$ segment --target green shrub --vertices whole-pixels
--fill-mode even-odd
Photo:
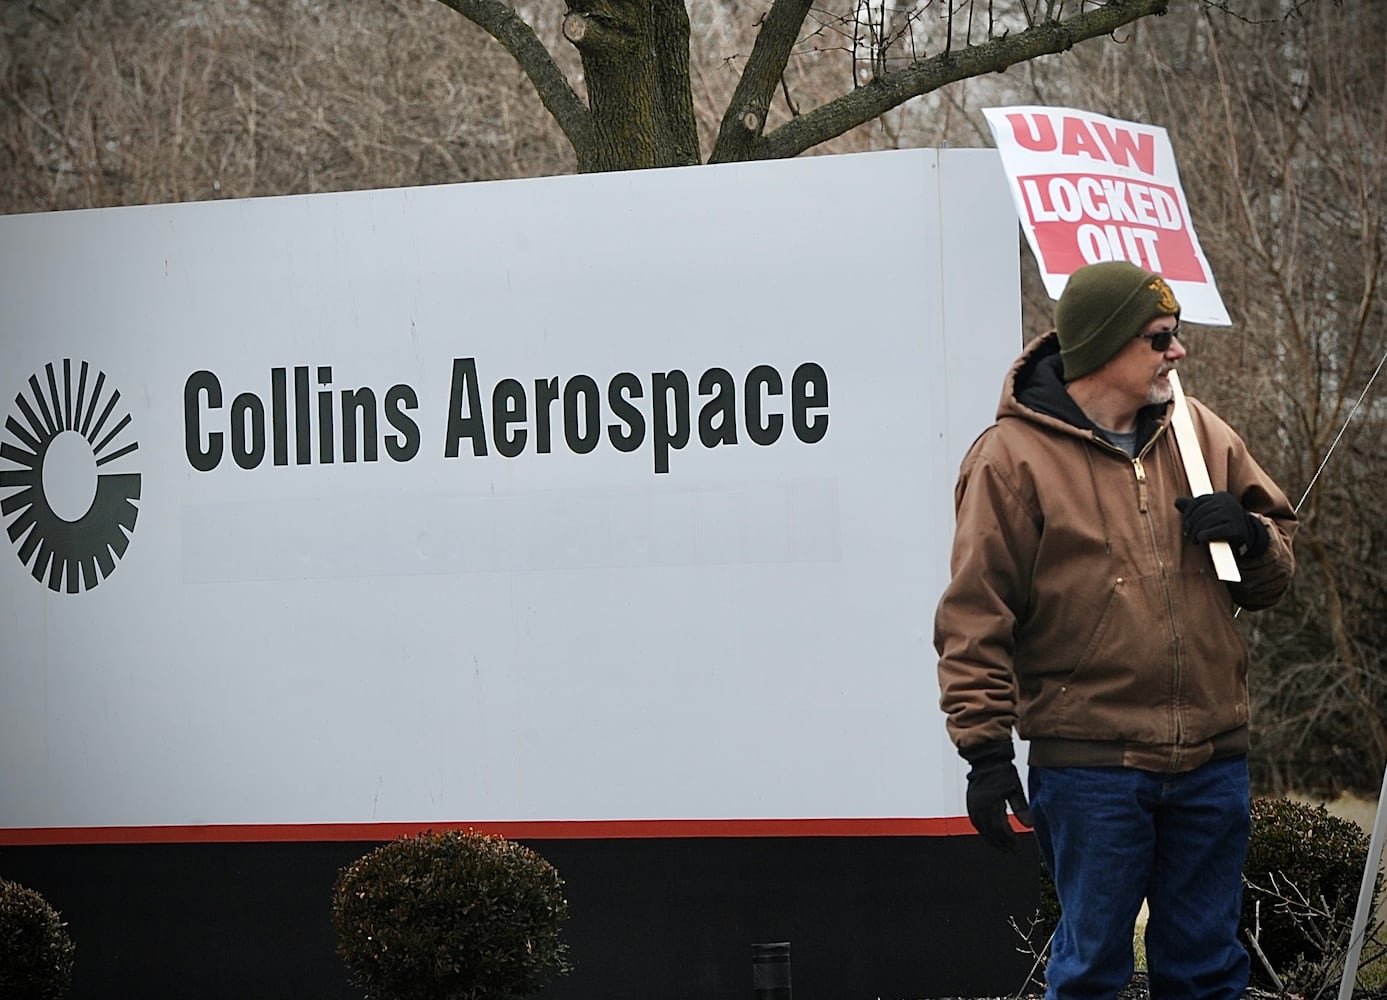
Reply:
[[[1040,881],[1038,907],[1035,915],[1032,936],[1037,952],[1046,946],[1057,927],[1061,910],[1054,881],[1043,863],[1040,867]]]
[[[335,886],[332,913],[340,954],[354,981],[374,1000],[521,1000],[534,994],[549,980],[568,971],[567,948],[558,937],[568,912],[557,870],[535,852],[497,836],[453,831],[404,837],[380,847],[341,871]]]
[[[75,955],[75,948],[58,913],[39,893],[16,883],[0,879],[0,996],[12,1000],[55,1000],[64,996],[70,988]]]
[[[1245,936],[1255,926],[1258,947],[1283,980],[1299,971],[1320,967],[1344,947],[1344,932],[1352,923],[1367,854],[1368,837],[1355,823],[1332,816],[1324,806],[1310,806],[1283,799],[1260,798],[1253,801],[1251,837],[1244,870],[1245,886],[1240,932]],[[1253,976],[1260,984],[1270,985],[1261,961],[1253,954]]]

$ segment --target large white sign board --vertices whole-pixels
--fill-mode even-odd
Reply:
[[[0,402],[6,413],[0,483],[9,552],[0,553],[0,830],[191,825],[959,816],[960,772],[938,714],[931,633],[934,602],[946,579],[954,477],[962,451],[991,417],[1003,373],[1021,343],[1014,217],[994,151],[918,151],[673,170],[0,218]]]

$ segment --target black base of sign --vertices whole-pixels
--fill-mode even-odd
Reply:
[[[1024,926],[1036,907],[1039,864],[1029,835],[1017,855],[993,853],[976,836],[938,837],[809,837],[540,840],[526,842],[554,865],[564,880],[571,916],[565,933],[575,970],[544,989],[541,1000],[724,1000],[753,996],[752,944],[783,941],[792,945],[795,1000],[864,1000],[1016,994],[1031,965],[1009,920]],[[168,997],[352,1000],[357,996],[336,953],[329,906],[338,870],[377,846],[368,842],[0,847],[0,876],[38,890],[60,912],[77,947],[72,1000]]]

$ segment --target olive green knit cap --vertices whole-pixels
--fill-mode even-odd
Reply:
[[[1180,307],[1170,287],[1160,276],[1126,261],[1109,261],[1083,266],[1072,273],[1057,303],[1055,321],[1061,352],[1064,380],[1071,381],[1095,371],[1119,352],[1152,320],[1161,316],[1179,315]]]

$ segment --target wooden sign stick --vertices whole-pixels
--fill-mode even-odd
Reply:
[[[1172,423],[1179,451],[1193,497],[1211,493],[1212,488],[1205,461],[1195,431],[1187,402],[1176,371],[1172,370],[1167,376],[1174,393]],[[1241,576],[1230,546],[1225,540],[1215,540],[1208,543],[1218,579],[1228,582],[1240,582]]]

